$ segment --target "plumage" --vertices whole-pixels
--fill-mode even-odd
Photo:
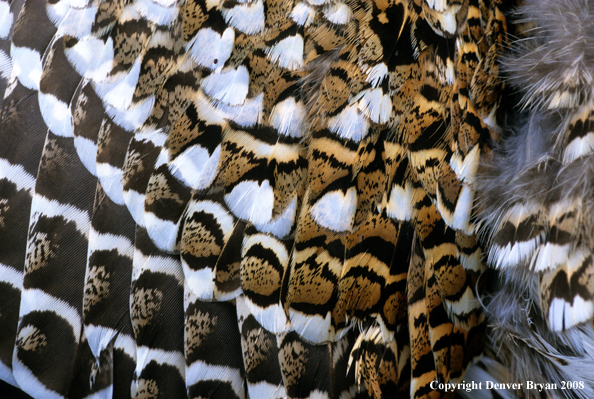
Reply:
[[[484,222],[483,230],[490,244],[489,259],[500,271],[500,283],[487,302],[487,314],[494,322],[491,344],[503,354],[514,373],[521,379],[535,368],[529,364],[536,358],[546,380],[559,381],[569,375],[580,375],[572,369],[576,364],[592,362],[591,347],[592,291],[589,287],[591,276],[591,207],[588,193],[591,188],[591,151],[588,144],[589,121],[592,105],[588,80],[591,75],[592,39],[591,26],[594,8],[592,2],[539,3],[528,1],[519,11],[518,19],[521,24],[517,34],[521,37],[504,58],[501,66],[517,93],[518,109],[510,113],[504,136],[478,175],[479,183],[484,193],[480,201],[480,215]],[[504,315],[500,309],[510,306],[523,312]],[[588,396],[584,391],[574,391],[577,397]],[[512,294],[510,287],[523,287]],[[510,357],[508,350],[514,350],[514,355]],[[546,12],[541,12],[539,7],[546,7]],[[569,342],[565,348],[561,342]]]
[[[594,3],[590,0],[185,0],[118,0],[80,1],[0,0],[0,357],[0,379],[37,398],[375,398],[446,398],[464,396],[519,398],[591,397],[594,392],[594,278],[593,127]],[[527,382],[559,384],[541,392]]]

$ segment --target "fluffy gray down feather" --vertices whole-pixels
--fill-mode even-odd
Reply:
[[[516,381],[523,382],[541,376],[539,383],[558,383],[565,381],[584,381],[584,389],[551,391],[545,395],[590,398],[594,397],[594,337],[592,325],[592,295],[594,283],[592,262],[594,247],[594,0],[527,0],[517,11],[516,17],[523,28],[501,64],[514,91],[510,98],[519,98],[517,107],[510,110],[505,136],[489,161],[482,165],[478,181],[480,219],[490,265],[494,267],[499,277],[490,294],[482,298],[490,321],[489,345],[494,354],[505,362]],[[539,397],[538,391],[524,391],[525,397]]]

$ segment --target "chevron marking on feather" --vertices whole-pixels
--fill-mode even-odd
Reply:
[[[539,219],[542,218],[540,205],[536,203],[529,203],[527,204],[517,204],[511,207],[506,213],[499,224],[499,230],[493,238],[493,243],[490,249],[489,256],[489,262],[497,267],[506,267],[517,264],[530,258],[543,241],[545,234],[542,227],[539,228]]]
[[[267,234],[258,233],[251,229],[246,229],[242,249],[242,257],[240,269],[243,305],[261,326],[272,333],[277,334],[285,332],[289,326],[288,321],[280,302],[281,289],[283,276],[288,267],[289,259],[288,241],[282,241]]]
[[[191,103],[175,124],[166,142],[161,157],[169,158],[168,163],[169,172],[184,185],[198,190],[208,188],[213,182],[216,176],[221,151],[220,142],[223,129],[226,123],[216,108],[212,114],[196,111],[200,109],[199,103]]]
[[[338,329],[333,325],[331,312],[338,293],[337,286],[342,270],[346,238],[335,235],[321,227],[313,220],[307,207],[303,207],[299,220],[292,257],[286,277],[289,283],[283,283],[283,290],[281,294],[281,300],[295,331],[308,341],[318,343],[337,340],[347,332],[347,328]],[[308,199],[307,193],[304,202]]]
[[[236,220],[223,206],[215,201],[193,199],[190,203],[186,212],[182,236],[181,258],[187,285],[191,292],[201,300],[213,300],[215,293],[216,265],[235,228]]]
[[[408,323],[410,331],[411,365],[411,369],[414,370],[411,377],[411,392],[422,392],[427,391],[427,387],[437,376],[435,359],[431,349],[431,345],[428,334],[428,320],[425,290],[425,275],[424,271],[425,267],[422,256],[418,251],[412,254],[407,283],[408,307]]]
[[[329,366],[329,364],[332,360],[330,357],[330,346],[333,344],[315,345],[309,344],[304,340],[295,332],[289,332],[281,336],[277,336],[279,361],[288,398],[316,397],[327,398],[331,390],[329,382],[330,378],[320,378],[322,373],[328,373],[331,367],[316,367],[324,364]]]
[[[238,217],[258,225],[266,224],[270,222],[286,210],[300,188],[305,168],[305,163],[302,150],[295,143],[296,139],[289,137],[280,138],[272,129],[268,128],[237,130],[233,128],[228,128],[224,135],[222,146],[221,163],[228,166],[220,171],[219,178],[225,183],[225,201],[230,210]],[[271,172],[276,175],[274,180],[268,177]],[[263,175],[257,172],[268,172]],[[266,169],[272,169],[269,173]]]
[[[594,288],[592,276],[594,267],[591,253],[583,247],[576,250],[568,260],[560,267],[542,273],[540,280],[541,305],[546,314],[549,325],[556,331],[563,331],[590,319],[594,313],[593,296]]]
[[[396,326],[404,320],[406,314],[405,289],[409,255],[407,249],[413,239],[410,227],[401,225],[388,218],[385,213],[370,215],[357,231],[348,237],[344,265],[338,285],[338,298],[333,311],[334,321],[338,326],[351,325],[355,322],[361,323],[371,315],[380,326],[386,341],[393,339]],[[395,252],[401,254],[402,260],[394,259]]]

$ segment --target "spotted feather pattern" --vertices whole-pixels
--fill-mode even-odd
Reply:
[[[563,75],[554,72],[535,83],[519,53],[534,61],[545,57],[540,43],[566,34],[543,26],[567,10],[579,15],[577,1],[549,5],[552,15],[539,16],[531,0],[521,10],[526,20],[514,17],[515,0],[114,0],[82,1],[0,0],[0,253],[0,378],[34,397],[107,398],[389,398],[451,398],[456,393],[433,387],[465,380],[510,382],[524,376],[515,365],[506,374],[510,354],[494,321],[493,303],[503,303],[508,291],[488,280],[487,264],[499,270],[523,266],[530,300],[542,310],[538,323],[546,340],[532,345],[547,361],[592,358],[591,332],[583,323],[592,321],[593,269],[588,191],[592,121],[591,94],[586,88],[591,32],[584,34],[584,62]],[[507,147],[523,143],[508,132],[513,121],[541,141],[538,148],[552,148],[553,155],[515,173],[524,185],[549,184],[547,195],[515,194],[505,172],[496,170]],[[574,352],[549,350],[549,332],[562,330],[571,336],[557,341]],[[590,23],[592,4],[582,0],[588,13],[572,22]],[[594,381],[585,377],[584,395],[594,390]],[[553,140],[540,131],[558,124]],[[575,179],[579,182],[566,189],[555,184]],[[515,98],[508,82],[520,88]],[[530,117],[517,114],[523,105]]]

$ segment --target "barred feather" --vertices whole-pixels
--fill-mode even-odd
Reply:
[[[501,382],[582,380],[584,388],[564,395],[588,398],[594,389],[591,376],[594,279],[591,188],[592,172],[592,4],[589,0],[524,1],[513,15],[514,0],[190,0],[0,1],[0,141],[0,379],[36,397],[105,398],[135,397],[338,398],[449,398],[456,394],[438,385],[490,380]],[[533,397],[537,391],[483,391],[483,397]],[[560,391],[545,391],[543,395],[556,398]]]

